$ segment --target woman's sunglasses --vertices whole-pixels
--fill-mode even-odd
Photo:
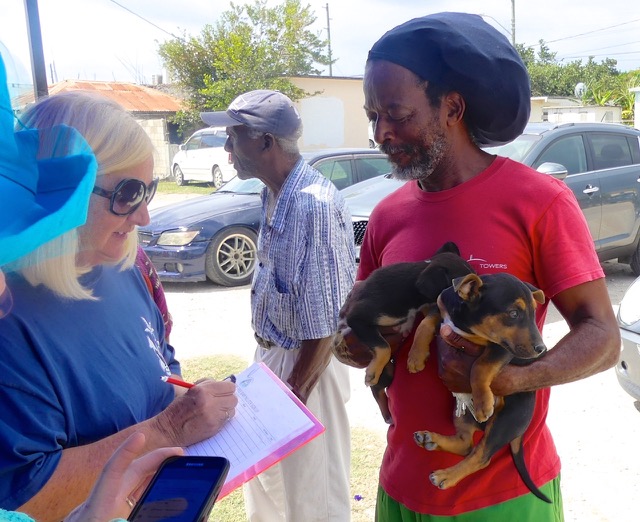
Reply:
[[[138,179],[125,179],[118,184],[113,191],[107,191],[95,185],[92,192],[97,195],[110,199],[110,212],[118,216],[126,216],[132,214],[144,202],[148,204],[155,195],[158,183],[158,179],[154,179],[148,186]]]

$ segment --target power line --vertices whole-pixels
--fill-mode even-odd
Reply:
[[[604,31],[609,29],[616,28],[621,26],[626,25],[640,21],[640,17],[639,19],[637,19],[610,26],[605,27],[571,36],[564,37],[553,40],[545,41],[546,44],[553,43],[561,41],[580,37],[598,32]]]
[[[619,47],[637,44],[639,42],[629,42],[627,43],[619,44],[608,46],[592,49],[582,51],[586,53],[592,52]]]
[[[119,3],[115,0],[108,0],[110,1],[119,7],[125,10],[149,24],[161,31],[169,35],[174,38],[186,43],[184,39],[178,36],[177,36],[161,27],[140,15],[136,13],[127,7]]]
[[[482,17],[486,17],[491,19],[498,25],[502,28],[507,35],[510,35],[510,31],[501,24],[497,19],[490,15],[482,13],[480,13],[481,18]]]
[[[607,57],[611,57],[610,55],[606,54],[601,54],[593,55],[590,54],[586,55],[566,56],[561,59],[583,58],[587,58],[591,56],[596,57],[603,56]],[[630,55],[640,54],[640,51],[631,51],[627,52],[623,52],[615,53],[615,56],[626,55]]]

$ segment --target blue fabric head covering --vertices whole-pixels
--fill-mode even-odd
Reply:
[[[387,32],[373,45],[368,55],[368,60],[385,60],[404,67],[423,79],[460,93],[466,101],[465,119],[479,145],[500,145],[511,141],[521,134],[528,121],[530,112],[530,82],[526,68],[516,50],[506,38],[479,16],[465,13],[442,12],[411,20]]]
[[[61,125],[48,129],[33,129],[14,132],[14,118],[7,85],[7,77],[3,59],[0,54],[0,267],[21,257],[57,236],[83,224],[86,220],[90,195],[95,182],[97,163],[91,148],[80,134],[73,128]]]

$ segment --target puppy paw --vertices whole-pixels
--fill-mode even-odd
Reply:
[[[474,415],[475,418],[477,422],[482,423],[486,422],[493,414],[493,408],[490,409],[486,411],[482,410],[475,410]]]
[[[434,451],[438,449],[437,443],[433,441],[433,438],[431,432],[425,431],[416,431],[413,436],[415,441],[417,445],[429,451]]]
[[[432,484],[440,489],[446,489],[451,486],[447,482],[446,470],[439,470],[433,472],[429,475],[429,479]]]
[[[494,411],[494,406],[495,402],[492,397],[490,401],[484,400],[477,403],[474,400],[474,408],[472,411],[473,416],[477,421],[481,423],[485,422],[493,415]]]
[[[379,379],[379,376],[372,372],[366,372],[365,375],[365,385],[368,386],[373,386],[377,384]]]
[[[407,367],[410,373],[417,373],[423,370],[426,364],[426,360],[421,356],[413,356],[410,352],[407,361]]]

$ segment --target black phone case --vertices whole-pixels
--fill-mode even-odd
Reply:
[[[182,469],[174,467],[177,460],[182,463],[190,462],[200,462],[204,459],[215,459],[219,463],[216,467],[220,470],[214,486],[207,494],[207,498],[206,502],[202,507],[196,517],[188,522],[206,522],[208,516],[211,511],[224,483],[230,467],[229,461],[223,457],[194,457],[184,456],[182,457],[170,457],[162,463],[144,492],[127,520],[131,522],[138,520],[154,520],[147,517],[143,519],[138,518],[148,497],[153,490],[159,479],[166,470],[168,466],[172,466],[176,469]]]

